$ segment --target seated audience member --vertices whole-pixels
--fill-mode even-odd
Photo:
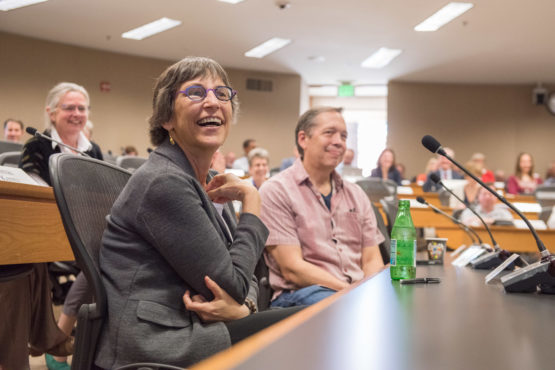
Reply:
[[[225,168],[227,169],[231,169],[233,168],[233,164],[236,158],[236,156],[234,152],[230,151],[225,156]]]
[[[261,148],[255,148],[249,152],[248,161],[249,159],[249,170],[250,180],[256,189],[259,189],[263,183],[267,180],[268,176],[269,166],[269,154],[265,149]]]
[[[532,156],[528,153],[523,152],[518,155],[517,160],[515,174],[510,176],[507,180],[506,185],[506,191],[510,194],[521,194],[528,195],[532,194],[538,185],[542,184],[542,180],[534,172],[534,165]]]
[[[499,170],[496,170],[494,176],[495,174],[495,182],[501,182],[505,183],[507,179],[506,176],[505,172],[501,169],[497,169]]]
[[[478,177],[485,183],[492,183],[495,181],[495,177],[492,171],[487,169],[485,165],[485,155],[481,153],[474,153],[469,161],[473,163],[480,169],[481,174]]]
[[[298,149],[297,151],[296,145],[293,149],[293,156],[291,157],[284,158],[281,163],[280,168],[280,172],[290,167],[295,161],[299,156]]]
[[[436,171],[432,172],[439,176],[439,178],[443,180],[458,179],[463,179],[462,175],[453,169],[453,165],[448,159],[443,156],[438,154],[437,156],[438,160],[438,168]],[[440,186],[434,183],[430,177],[431,173],[430,172],[427,176],[426,182],[423,184],[422,188],[424,192],[436,192],[440,190]],[[453,150],[449,148],[444,148],[445,152],[452,158],[454,158],[455,154]]]
[[[465,184],[458,187],[453,187],[451,190],[460,198],[464,201],[464,205],[459,202],[454,196],[451,196],[449,200],[449,207],[454,208],[475,207],[478,203],[478,195],[481,185],[469,176],[465,174],[463,179],[467,180]],[[481,167],[475,163],[470,161],[465,164],[466,168],[476,177],[480,178],[482,174]]]
[[[437,157],[433,157],[428,160],[424,173],[418,174],[413,181],[420,185],[423,185],[427,179],[427,177],[430,172],[434,172],[437,171],[438,167],[438,161]]]
[[[108,318],[100,339],[95,362],[100,368],[111,369],[137,362],[154,362],[187,367],[272,324],[297,310],[272,310],[256,313],[257,283],[253,273],[263,250],[268,231],[259,218],[260,198],[255,188],[231,174],[214,175],[209,169],[214,154],[227,137],[238,108],[236,93],[231,87],[226,73],[220,65],[208,58],[188,57],[165,69],[155,84],[152,115],[149,120],[151,141],[157,148],[143,165],[135,171],[112,208],[103,237],[99,263],[108,303]],[[234,215],[227,204],[231,200],[242,200],[243,211],[237,224]]]
[[[399,172],[401,176],[401,180],[403,181],[404,180],[406,176],[405,174],[406,170],[405,165],[401,163],[397,163],[396,166],[397,171]]]
[[[300,117],[295,131],[297,145],[300,156],[291,167],[269,179],[260,190],[262,202],[261,218],[270,231],[266,245],[265,256],[269,269],[270,283],[275,292],[271,305],[281,307],[312,304],[362,279],[379,271],[384,267],[378,246],[384,239],[379,231],[369,199],[359,186],[346,181],[334,170],[341,161],[346,148],[347,128],[339,108],[322,107],[308,110]]]
[[[251,150],[257,147],[257,142],[253,139],[248,139],[243,142],[243,149],[245,154],[244,156],[237,159],[233,162],[233,168],[235,169],[239,169],[244,171],[244,173],[248,173],[249,164],[248,163],[248,155]]]
[[[341,175],[343,173],[343,169],[346,168],[353,168],[353,160],[354,162],[355,153],[353,149],[347,148],[343,157],[343,161],[337,166],[335,170]]]
[[[544,185],[555,186],[555,161],[552,161],[551,164],[546,173],[546,179],[544,183]]]
[[[24,132],[24,125],[22,121],[13,119],[7,119],[4,123],[3,128],[4,126],[4,140],[9,141],[16,142],[20,142],[22,136]]]
[[[381,178],[385,180],[389,179],[400,185],[402,180],[401,175],[396,166],[395,159],[395,155],[392,149],[386,148],[382,152],[378,158],[377,164],[377,168],[373,169],[371,173],[371,177]]]
[[[136,148],[133,146],[129,145],[125,147],[123,151],[123,155],[128,156],[138,156],[138,152]]]
[[[45,117],[47,128],[43,134],[86,153],[93,158],[103,160],[102,153],[89,142],[82,131],[88,119],[90,102],[88,94],[84,87],[73,83],[63,82],[53,87],[48,93],[46,101]],[[23,148],[21,160],[19,166],[28,173],[37,175],[50,185],[49,164],[49,157],[56,153],[63,153],[76,154],[70,149],[40,137],[33,137],[26,142]],[[85,302],[90,302],[91,296],[84,274],[80,273],[70,289],[65,301],[63,310],[58,321],[58,325],[63,332],[69,336],[74,326],[80,305]],[[49,369],[70,369],[64,357],[53,357],[47,354],[46,361]]]
[[[513,219],[512,215],[507,206],[501,203],[497,203],[497,198],[486,189],[482,187],[480,187],[478,195],[478,204],[474,209],[484,220],[487,224],[491,225],[496,221],[512,221]],[[460,221],[469,226],[482,226],[481,222],[469,209],[465,209],[460,216]]]

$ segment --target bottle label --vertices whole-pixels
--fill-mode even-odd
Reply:
[[[397,244],[397,240],[393,239],[391,239],[390,246],[390,265],[392,266],[396,266],[396,254]]]
[[[401,240],[391,239],[391,253],[390,262],[391,266],[416,266],[416,247],[417,245],[416,240]]]

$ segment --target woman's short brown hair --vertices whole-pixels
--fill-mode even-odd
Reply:
[[[187,57],[167,68],[158,78],[154,87],[153,104],[153,112],[149,120],[149,131],[152,144],[156,146],[160,145],[168,136],[168,131],[161,126],[172,119],[175,97],[179,88],[183,83],[196,78],[208,76],[221,79],[225,85],[231,87],[230,79],[222,66],[212,59],[203,57]],[[239,103],[236,95],[231,101],[234,121],[237,115]]]

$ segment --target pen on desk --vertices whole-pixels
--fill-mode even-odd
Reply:
[[[416,278],[414,279],[404,279],[399,282],[402,284],[422,284],[435,283],[439,283],[441,279],[437,278]]]

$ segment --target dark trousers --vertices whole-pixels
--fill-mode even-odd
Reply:
[[[24,277],[0,283],[0,369],[5,370],[29,369],[29,346],[39,352],[45,352],[49,349],[65,341],[67,337],[57,326],[52,308],[51,293],[51,285],[48,274],[47,265],[42,262],[34,265],[30,274]]]
[[[285,318],[298,312],[306,307],[303,306],[295,306],[297,307],[279,308],[274,308],[264,311],[249,315],[244,318],[225,323],[226,326],[230,334],[232,344],[234,344],[261,330],[274,324]]]

